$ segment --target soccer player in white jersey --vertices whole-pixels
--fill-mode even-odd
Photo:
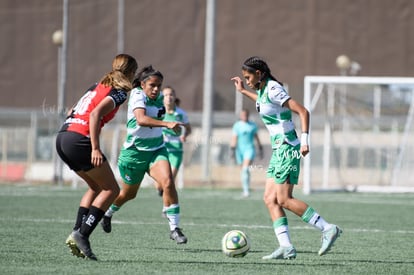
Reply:
[[[231,157],[235,159],[236,163],[241,166],[241,178],[243,193],[243,197],[247,198],[250,194],[250,172],[249,168],[256,156],[255,143],[255,139],[259,150],[259,157],[262,158],[263,156],[263,150],[258,134],[257,135],[258,128],[255,122],[251,121],[249,118],[249,112],[247,109],[243,109],[240,113],[239,117],[240,119],[233,124],[232,131],[232,137],[230,143],[231,153]]]
[[[170,238],[180,244],[186,243],[187,239],[179,227],[180,215],[180,209],[177,192],[175,186],[168,158],[168,154],[163,139],[162,126],[177,132],[181,130],[181,123],[174,121],[164,121],[165,109],[161,93],[161,87],[164,76],[150,65],[145,67],[139,72],[134,84],[134,88],[131,92],[128,104],[127,131],[127,135],[118,160],[118,167],[123,180],[121,192],[105,214],[101,224],[105,232],[111,232],[111,218],[114,213],[119,210],[122,205],[128,201],[135,198],[145,173],[147,173],[157,182],[161,185],[164,191],[163,198],[164,207],[170,228]]]
[[[242,66],[242,74],[247,86],[256,92],[245,89],[242,78],[236,76],[231,79],[239,92],[256,102],[256,107],[270,135],[273,152],[269,164],[264,194],[264,202],[268,210],[273,223],[274,232],[280,246],[272,253],[263,257],[263,259],[291,259],[296,258],[296,251],[290,239],[287,217],[284,208],[300,217],[305,222],[312,225],[322,232],[322,244],[318,254],[322,256],[330,249],[342,231],[339,227],[326,221],[311,207],[304,202],[292,196],[293,188],[298,182],[301,156],[306,156],[309,152],[308,138],[309,124],[309,113],[307,109],[289,96],[282,84],[273,76],[266,62],[258,57],[249,57]],[[292,111],[300,116],[301,136],[299,140],[296,134],[295,127],[291,119]]]

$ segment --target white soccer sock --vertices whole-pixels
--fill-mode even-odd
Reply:
[[[332,225],[328,223],[316,212],[315,212],[311,218],[308,223],[312,225],[317,228],[323,232],[330,229],[332,226]]]
[[[105,216],[110,217],[112,217],[113,214],[121,208],[117,206],[116,206],[113,204],[112,204],[105,213]]]
[[[288,227],[287,225],[282,225],[275,228],[274,229],[276,236],[281,247],[291,247],[292,245],[290,238]]]
[[[173,204],[167,207],[165,205],[164,208],[166,211],[166,215],[169,222],[170,229],[171,231],[178,227],[179,227],[180,215],[180,209],[179,204]]]

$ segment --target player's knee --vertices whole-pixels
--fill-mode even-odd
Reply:
[[[263,197],[264,204],[269,207],[270,206],[274,205],[276,200],[275,196],[272,194],[267,194],[265,193]]]
[[[286,209],[290,209],[289,208],[288,200],[287,200],[283,198],[282,199],[278,199],[278,204],[282,207]]]
[[[290,205],[291,197],[287,196],[279,195],[277,198],[278,204],[282,207],[286,209],[290,210]]]
[[[122,190],[119,194],[118,199],[123,200],[121,201],[126,201],[131,200],[135,198],[137,194],[137,192],[125,192]]]

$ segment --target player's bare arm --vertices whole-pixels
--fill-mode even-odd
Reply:
[[[151,117],[147,116],[144,108],[137,108],[134,110],[134,114],[136,118],[137,122],[140,126],[149,127],[166,127],[173,130],[178,134],[181,128],[179,127],[183,125],[183,124],[179,122],[167,122],[162,120],[158,120]]]
[[[245,89],[243,82],[243,80],[239,77],[237,76],[230,79],[233,81],[237,91],[241,93],[249,98],[254,101],[256,101],[257,97],[257,94],[254,92],[248,91],[250,90]]]
[[[100,126],[102,117],[112,111],[115,107],[114,101],[109,97],[104,98],[98,105],[90,114],[90,137],[92,146],[91,161],[94,166],[97,167],[101,166],[103,162],[103,155],[100,148],[99,136],[100,132]]]
[[[301,146],[300,151],[303,156],[306,156],[309,152],[308,136],[309,130],[309,111],[302,105],[293,99],[290,99],[283,105],[288,108],[294,112],[299,115],[301,124],[301,132],[302,130],[301,139]]]

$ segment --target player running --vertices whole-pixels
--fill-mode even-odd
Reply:
[[[157,182],[161,185],[164,191],[163,198],[163,202],[170,228],[170,238],[174,240],[179,244],[187,243],[187,239],[179,227],[180,215],[180,208],[177,193],[172,175],[167,151],[163,139],[162,126],[176,132],[180,131],[181,123],[173,121],[163,121],[165,111],[162,95],[160,94],[163,76],[159,71],[154,70],[151,64],[141,70],[134,82],[134,88],[131,93],[128,105],[127,134],[125,141],[118,160],[118,167],[123,180],[122,187],[119,195],[106,212],[101,224],[105,232],[111,232],[111,219],[114,213],[118,211],[124,203],[135,198],[146,172]]]
[[[308,139],[309,123],[309,111],[289,96],[282,84],[273,76],[266,62],[258,57],[249,57],[242,66],[242,75],[248,86],[257,92],[251,92],[244,88],[243,80],[237,76],[231,79],[239,92],[256,102],[256,107],[270,135],[273,152],[269,164],[264,194],[264,201],[273,222],[274,231],[280,246],[271,254],[263,257],[263,259],[287,259],[296,258],[296,250],[291,242],[288,227],[288,221],[284,209],[289,210],[300,217],[305,222],[319,229],[322,233],[322,245],[318,254],[323,255],[329,250],[342,232],[338,226],[327,222],[311,207],[304,202],[292,196],[293,188],[298,182],[301,155],[306,156],[309,151]],[[302,133],[299,141],[292,120],[292,111],[299,115]]]
[[[191,133],[191,126],[188,119],[187,113],[177,105],[178,99],[175,91],[172,87],[168,86],[162,90],[163,97],[163,101],[166,111],[164,121],[179,122],[181,123],[181,129],[178,133],[172,130],[167,128],[163,128],[163,134],[164,140],[168,153],[169,160],[171,167],[174,183],[183,160],[183,144]],[[162,196],[163,192],[162,186],[160,186],[156,181],[156,187],[160,196]]]

